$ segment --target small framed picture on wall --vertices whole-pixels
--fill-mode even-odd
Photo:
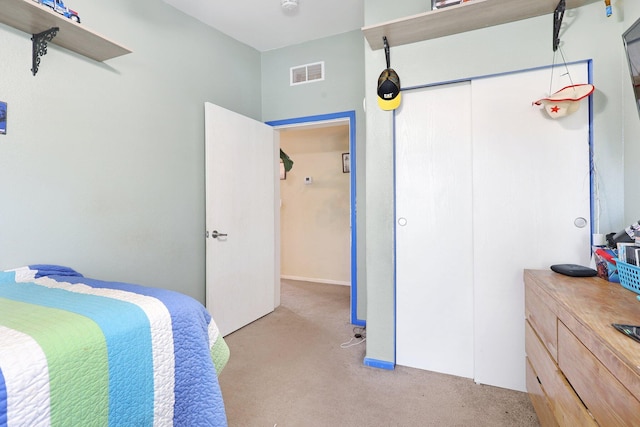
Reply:
[[[5,102],[0,101],[0,134],[6,134],[7,126],[7,103]]]
[[[342,165],[343,173],[349,173],[350,171],[350,154],[348,153],[342,153]]]

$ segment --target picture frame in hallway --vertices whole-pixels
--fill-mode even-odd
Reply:
[[[350,173],[350,153],[346,152],[348,153],[342,153],[342,167],[343,173]]]
[[[0,101],[0,133],[1,135],[5,135],[7,130],[7,103],[5,102]]]

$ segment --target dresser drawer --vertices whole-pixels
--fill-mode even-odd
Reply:
[[[569,330],[563,323],[558,322],[558,355],[559,365],[566,377],[601,426],[640,426],[640,403],[600,362]]]
[[[539,421],[541,427],[558,427],[558,425],[547,397],[542,389],[537,376],[527,357],[526,366],[526,386],[530,399],[538,417]]]
[[[565,426],[597,426],[591,415],[579,399],[538,337],[528,320],[525,327],[525,348],[527,357],[538,380],[542,390],[547,397],[558,424]],[[528,392],[534,394],[538,391],[534,390],[527,388]],[[529,380],[526,385],[529,387]]]
[[[553,311],[545,304],[535,291],[534,292],[529,284],[525,288],[525,313],[526,317],[542,341],[547,350],[553,359],[557,361],[557,317]]]

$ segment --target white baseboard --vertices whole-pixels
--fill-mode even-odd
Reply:
[[[281,279],[301,281],[320,283],[327,284],[347,286],[350,286],[350,282],[346,281],[341,281],[326,279],[322,279],[303,277],[294,276],[286,275],[281,275]]]

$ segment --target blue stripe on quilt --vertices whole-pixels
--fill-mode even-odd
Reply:
[[[7,416],[8,412],[7,401],[7,394],[6,387],[3,374],[2,373],[2,369],[0,369],[0,427],[6,427],[8,424]]]
[[[109,365],[109,382],[114,385],[109,390],[110,407],[109,412],[109,425],[116,427],[126,425],[152,425],[154,417],[154,385],[152,351],[149,321],[143,311],[137,305],[117,300],[93,295],[70,292],[62,289],[53,289],[30,283],[10,284],[0,287],[0,295],[19,301],[68,311],[88,317],[97,323],[104,333],[107,344]],[[131,407],[139,408],[135,419],[131,419]],[[135,329],[130,328],[134,323],[141,326]],[[63,281],[67,281],[72,277],[64,277]]]
[[[83,277],[49,276],[55,280],[71,283],[81,283],[96,288],[104,288],[124,290],[156,298],[166,305],[171,315],[174,333],[175,365],[175,390],[174,427],[183,426],[187,427],[204,425],[221,426],[227,425],[222,396],[217,390],[218,379],[208,347],[202,343],[208,343],[208,327],[211,317],[198,301],[188,296],[169,290],[116,282],[107,282]]]

